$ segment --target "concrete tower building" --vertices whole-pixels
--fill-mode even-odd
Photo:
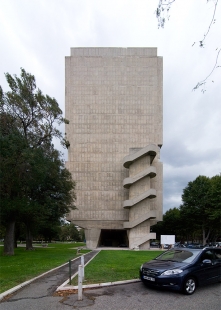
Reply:
[[[66,117],[70,122],[66,127],[67,138],[70,143],[68,155],[67,167],[76,181],[77,209],[70,212],[68,219],[85,229],[86,240],[88,248],[95,248],[99,246],[120,246],[125,245],[131,248],[149,249],[149,240],[155,238],[155,233],[150,233],[150,227],[162,218],[162,164],[160,160],[160,149],[163,143],[163,66],[162,57],[157,56],[157,48],[71,48],[71,56],[66,57],[65,86]]]

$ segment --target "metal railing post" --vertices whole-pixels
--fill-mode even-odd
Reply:
[[[71,286],[71,260],[69,260],[69,278],[70,282],[69,280]]]
[[[82,255],[81,258],[82,272],[82,280],[83,282],[85,277],[84,268],[84,255]]]
[[[83,270],[82,265],[79,265],[78,268],[78,300],[82,300],[83,299],[82,296],[82,268]]]

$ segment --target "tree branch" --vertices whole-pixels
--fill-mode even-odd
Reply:
[[[219,0],[216,0],[216,1],[215,5],[212,19],[207,31],[207,32],[204,36],[203,40],[199,41],[200,43],[200,47],[204,47],[204,43],[203,43],[206,38],[206,37],[208,34],[210,30],[213,23],[215,23],[215,17],[218,1]]]
[[[158,6],[156,12],[156,16],[158,20],[158,28],[164,28],[166,17],[169,21],[169,17],[168,13],[170,9],[172,3],[173,3],[177,0],[159,0]],[[212,26],[215,22],[215,17],[217,9],[218,1],[220,0],[215,0],[213,15],[210,23],[206,33],[205,32],[204,37],[200,42],[199,40],[199,45],[200,47],[204,47],[204,42],[210,31]],[[217,48],[218,50],[216,58],[215,64],[209,75],[203,80],[197,83],[197,85],[192,89],[195,90],[203,86],[205,86],[206,82],[208,79],[212,74],[216,68],[220,67],[221,66],[217,66],[218,60],[220,54],[221,48]],[[204,94],[205,90],[206,92],[205,87],[201,90]],[[195,45],[195,41],[192,45],[193,46]],[[165,18],[165,11],[167,15]],[[167,7],[165,8],[165,10],[163,6]]]
[[[167,0],[159,0],[158,6],[155,13],[156,13],[156,16],[158,20],[158,28],[164,28],[164,26],[166,19],[163,15],[165,10],[167,13],[168,14],[169,11],[172,3],[176,1],[177,0],[171,0],[173,1]],[[169,21],[169,15],[167,15],[167,18]],[[161,6],[166,6],[166,9],[163,9],[165,8]]]
[[[205,87],[206,81],[210,76],[211,76],[215,69],[220,67],[221,66],[217,66],[217,64],[219,56],[221,49],[221,48],[220,48],[217,54],[217,55],[214,67],[213,68],[209,75],[202,81],[197,83],[197,85],[192,89],[195,90],[204,85]],[[204,87],[202,90],[203,93],[206,91]]]

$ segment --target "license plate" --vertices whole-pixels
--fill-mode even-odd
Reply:
[[[155,278],[146,276],[144,276],[142,277],[146,280],[152,281],[155,281]]]

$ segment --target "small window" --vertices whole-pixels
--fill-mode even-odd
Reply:
[[[217,260],[221,262],[221,249],[216,249],[214,250],[215,256],[215,260]]]
[[[206,259],[208,259],[212,261],[214,259],[213,252],[210,250],[208,250],[204,252],[202,256],[202,261]]]

